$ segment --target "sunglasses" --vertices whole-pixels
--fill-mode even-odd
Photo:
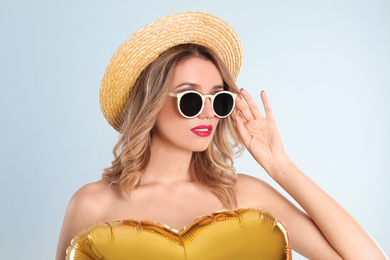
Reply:
[[[178,109],[182,116],[186,118],[194,118],[198,116],[202,111],[204,107],[205,101],[208,98],[210,98],[212,106],[214,110],[216,116],[220,118],[225,118],[229,116],[233,112],[237,95],[229,91],[222,91],[212,94],[204,95],[194,90],[189,90],[178,93],[168,93],[168,95],[177,98],[177,103]]]

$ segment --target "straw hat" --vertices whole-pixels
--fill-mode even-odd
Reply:
[[[129,96],[131,90],[141,72],[163,52],[176,45],[192,43],[202,45],[210,48],[223,60],[235,81],[237,79],[241,66],[243,57],[241,45],[237,35],[231,27],[224,21],[214,16],[205,13],[197,12],[187,12],[167,16],[152,22],[136,32],[125,41],[118,49],[109,63],[102,82],[100,92],[100,101],[101,109],[108,123],[115,129],[119,131],[121,124],[121,115]]]

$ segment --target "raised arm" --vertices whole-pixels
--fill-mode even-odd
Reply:
[[[313,222],[317,227],[317,229],[307,229],[303,228],[300,232],[307,230],[318,233],[325,238],[343,259],[386,259],[385,255],[376,243],[364,229],[355,221],[351,215],[309,178],[295,165],[286,153],[274,119],[269,101],[263,90],[261,96],[265,111],[265,118],[262,114],[255,102],[245,90],[241,90],[241,94],[245,102],[239,97],[236,104],[239,113],[232,115],[245,146],[254,158],[278,184],[296,200],[306,212]],[[302,234],[294,233],[291,237],[297,239],[301,236],[308,237],[307,234]],[[292,242],[292,244],[299,244],[300,247],[305,247],[304,241],[299,241],[299,243]],[[304,221],[308,226],[310,221]],[[296,211],[290,209],[291,213]],[[309,249],[301,251],[311,251]],[[291,207],[286,204],[286,207]]]

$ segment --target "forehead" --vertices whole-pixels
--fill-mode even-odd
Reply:
[[[192,57],[181,61],[176,65],[170,87],[170,91],[177,90],[183,90],[188,88],[195,89],[201,92],[208,92],[213,89],[217,86],[223,88],[223,80],[220,73],[218,69],[212,61],[197,57]]]

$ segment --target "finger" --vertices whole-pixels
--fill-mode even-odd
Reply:
[[[256,103],[252,98],[248,92],[246,90],[242,89],[241,89],[241,94],[245,100],[249,107],[252,113],[254,118],[258,119],[259,118],[263,118],[263,116],[259,108]]]
[[[268,98],[267,95],[266,96],[264,89],[261,93],[261,96],[264,107],[265,113],[267,118],[272,118],[273,120],[273,115],[270,103]]]
[[[241,115],[240,115],[237,113],[232,113],[231,116],[235,122],[236,124],[236,128],[237,128],[243,142],[246,147],[249,141],[248,136],[249,135],[247,129],[246,129],[244,124],[245,124],[244,120]]]
[[[248,122],[254,119],[254,117],[250,109],[246,103],[239,97],[237,97],[236,102],[236,107],[239,111],[245,120],[247,122]]]

